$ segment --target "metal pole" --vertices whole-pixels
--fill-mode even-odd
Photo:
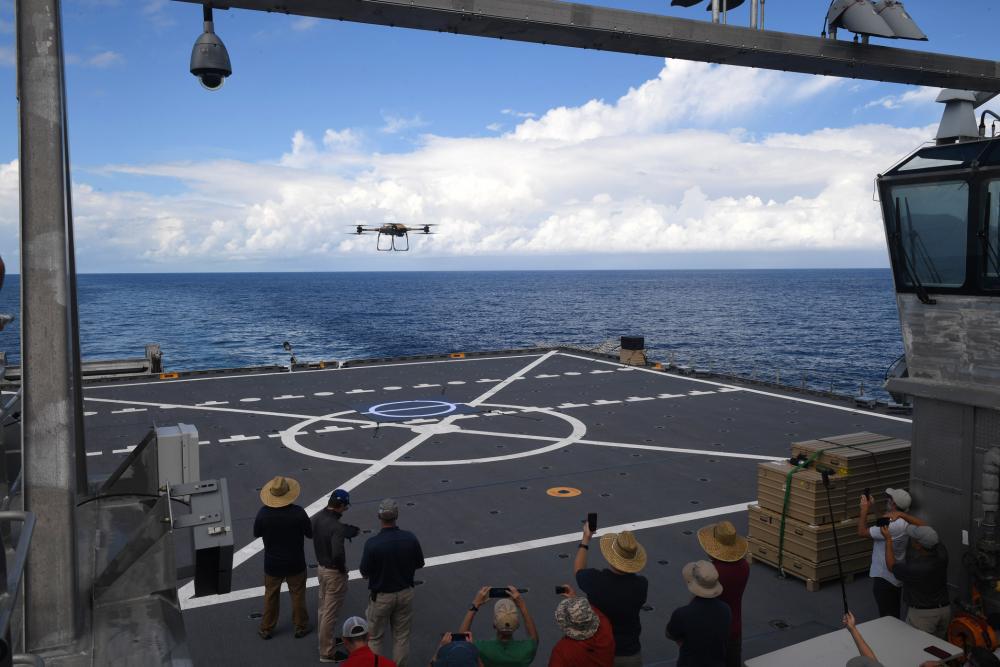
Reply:
[[[720,17],[720,0],[712,0],[711,4],[712,8],[712,23],[719,23]]]
[[[758,0],[751,0],[750,11],[750,27],[753,29],[757,29],[757,10]]]
[[[758,30],[764,30],[764,23],[765,9],[764,5],[766,0],[759,0],[760,5],[759,9],[758,24]]]
[[[74,289],[70,277],[72,248],[67,207],[69,199],[66,160],[63,72],[59,0],[16,0],[17,65],[20,132],[20,177],[22,406],[22,436],[25,509],[37,515],[37,530],[30,549],[25,582],[26,646],[29,652],[69,646],[77,636],[83,611],[78,596],[75,507],[77,487],[76,446],[77,442],[73,364]]]

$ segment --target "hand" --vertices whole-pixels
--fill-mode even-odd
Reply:
[[[892,521],[894,521],[900,518],[903,518],[903,513],[897,510],[892,510],[887,513],[887,517]]]
[[[564,592],[560,594],[562,597],[569,598],[575,597],[576,593],[574,589],[568,584],[563,584]]]
[[[890,531],[888,526],[881,526],[880,531],[882,535],[886,541],[890,541],[891,539]]]
[[[478,608],[480,607],[488,601],[490,588],[489,586],[483,586],[477,593],[474,598],[472,604]]]
[[[842,621],[845,627],[846,627],[850,630],[854,630],[856,621],[854,615],[849,610],[843,617]]]
[[[520,609],[524,604],[524,600],[521,595],[517,588],[511,585],[506,588],[509,597]]]
[[[583,529],[582,544],[589,544],[590,541],[593,534],[591,530],[590,531],[589,522],[584,521]]]
[[[866,512],[866,513],[870,510],[872,503],[868,496],[862,494],[860,497],[859,506],[862,512]]]

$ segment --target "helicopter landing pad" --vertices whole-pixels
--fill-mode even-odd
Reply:
[[[673,665],[678,648],[663,635],[671,610],[689,601],[679,573],[684,563],[704,557],[694,534],[700,526],[726,518],[746,534],[748,505],[756,498],[756,463],[789,456],[789,442],[865,430],[909,439],[910,419],[855,409],[847,403],[622,365],[609,359],[563,350],[349,366],[345,368],[288,372],[210,374],[176,379],[95,384],[84,388],[90,473],[111,473],[152,425],[193,424],[199,432],[201,477],[228,479],[236,549],[231,594],[192,599],[192,584],[178,582],[190,645],[196,664],[286,664],[318,661],[316,634],[293,640],[287,595],[274,639],[265,643],[255,636],[262,605],[263,545],[251,536],[261,486],[277,474],[293,477],[301,483],[300,503],[311,513],[321,510],[334,488],[348,488],[353,500],[344,520],[362,527],[363,534],[347,546],[351,582],[341,617],[364,614],[368,592],[357,570],[364,539],[377,531],[376,507],[384,496],[399,500],[399,525],[420,538],[427,564],[417,575],[410,665],[428,664],[442,632],[456,630],[475,592],[484,585],[526,588],[525,598],[542,637],[536,664],[544,664],[559,634],[553,618],[555,585],[573,582],[572,561],[584,516],[597,512],[600,533],[631,529],[648,552],[649,598],[641,616],[643,656],[646,665]],[[777,579],[773,569],[754,562],[744,602],[744,660],[840,627],[840,591],[834,584],[811,594],[798,579]],[[849,601],[861,621],[875,616],[869,581],[863,577],[848,586]],[[311,623],[316,623],[316,573],[312,545],[306,543]],[[190,562],[189,546],[178,532],[179,566]],[[492,633],[489,619],[477,619],[473,634],[482,637]],[[598,549],[590,550],[590,565],[606,566]]]

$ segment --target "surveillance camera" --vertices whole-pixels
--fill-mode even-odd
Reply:
[[[199,78],[202,86],[209,90],[217,90],[222,87],[225,78],[232,74],[231,63],[225,46],[220,38],[214,32],[211,21],[205,21],[205,30],[199,37],[193,47],[190,64],[190,70],[192,74]]]

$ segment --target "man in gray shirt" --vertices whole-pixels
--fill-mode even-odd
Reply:
[[[318,568],[319,594],[318,606],[319,624],[319,650],[321,662],[335,662],[334,652],[335,642],[334,635],[337,614],[346,596],[348,581],[344,540],[353,538],[359,534],[359,527],[341,523],[342,514],[350,507],[350,493],[343,489],[337,489],[331,494],[327,507],[312,518],[313,541]]]

